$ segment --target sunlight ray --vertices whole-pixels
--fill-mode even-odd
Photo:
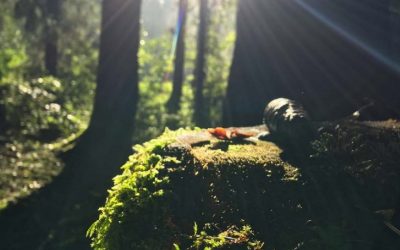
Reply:
[[[344,29],[338,25],[332,20],[324,15],[308,4],[303,0],[293,0],[301,7],[312,15],[317,18],[326,25],[348,40],[362,49],[372,56],[377,60],[382,63],[399,73],[400,73],[400,65],[388,58],[384,55],[361,40]]]

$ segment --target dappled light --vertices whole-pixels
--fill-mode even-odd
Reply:
[[[399,250],[400,244],[400,4],[397,0],[268,0],[260,1],[238,0],[120,0],[89,1],[71,0],[4,0],[0,5],[0,249],[77,250],[240,249],[265,250]]]

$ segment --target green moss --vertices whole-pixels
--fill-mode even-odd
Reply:
[[[92,246],[96,249],[162,249],[172,247],[173,241],[185,245],[190,245],[190,238],[183,236],[190,234],[189,226],[196,220],[204,224],[204,219],[210,219],[219,212],[213,210],[219,207],[219,188],[218,181],[227,171],[236,177],[250,179],[251,175],[246,167],[253,165],[256,172],[262,171],[268,179],[273,175],[278,175],[280,180],[290,176],[295,179],[296,171],[290,171],[289,165],[281,161],[279,157],[281,151],[275,144],[264,142],[241,144],[230,144],[226,151],[217,149],[218,145],[212,144],[191,148],[183,145],[177,144],[175,139],[178,135],[189,132],[182,130],[173,132],[167,131],[160,137],[146,143],[142,146],[135,146],[136,152],[122,168],[123,173],[114,178],[114,186],[110,191],[105,206],[101,208],[99,219],[88,229],[88,235],[92,240]],[[201,206],[209,207],[213,212],[206,215],[200,210],[191,208],[197,203]],[[234,221],[224,220],[216,223],[228,228]],[[234,194],[236,190],[232,189],[227,194]],[[224,179],[223,183],[230,182]]]
[[[297,168],[289,164],[281,159],[282,149],[272,142],[264,141],[257,141],[251,142],[242,142],[238,143],[231,142],[219,141],[200,147],[196,147],[192,149],[193,156],[206,168],[209,166],[230,166],[236,168],[253,166],[256,167],[262,167],[270,173],[273,171],[277,171],[283,173],[283,179],[296,181],[299,176],[299,172]]]
[[[169,143],[174,142],[174,137],[181,132],[174,132],[166,131],[160,138],[147,142],[142,146],[138,145],[134,148],[136,152],[122,168],[123,173],[114,178],[114,186],[109,192],[109,196],[104,207],[99,209],[100,213],[99,219],[89,228],[88,235],[92,240],[92,246],[96,249],[124,249],[136,247],[136,249],[153,249],[163,239],[164,234],[168,234],[171,229],[163,221],[167,220],[166,201],[166,197],[170,194],[163,192],[170,182],[167,176],[161,177],[159,173],[165,169],[165,165],[172,162],[177,163],[179,162],[173,157],[162,158],[161,154],[164,147]],[[153,228],[156,233],[147,236],[140,233],[151,231]],[[145,240],[150,236],[154,236],[149,240]],[[135,244],[131,246],[131,242]]]
[[[340,157],[325,154],[333,151],[332,146],[339,140],[331,135],[327,141],[325,134],[315,143],[319,148],[312,159],[289,159],[286,152],[272,142],[255,140],[243,141],[222,141],[211,137],[203,130],[181,130],[177,131],[167,131],[160,137],[135,148],[136,152],[122,168],[123,173],[114,178],[114,187],[111,189],[105,205],[100,211],[99,219],[89,228],[88,234],[95,249],[189,249],[369,249],[374,241],[374,236],[379,233],[381,222],[373,211],[381,206],[390,206],[389,193],[371,193],[369,189],[348,171],[349,164],[353,164],[352,156]],[[196,229],[193,234],[193,225],[196,221]],[[184,140],[197,143],[188,144]],[[201,139],[199,144],[196,138]]]
[[[203,249],[207,250],[214,249],[229,249],[234,248],[259,250],[263,249],[264,244],[258,240],[254,239],[254,233],[249,225],[243,225],[240,227],[235,226],[231,226],[224,231],[220,232],[215,233],[216,228],[218,232],[218,228],[209,223],[207,223],[202,230],[198,231],[197,223],[194,226],[194,234],[190,237],[193,242],[189,249]],[[216,235],[213,235],[214,232]]]

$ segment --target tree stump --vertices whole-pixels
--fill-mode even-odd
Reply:
[[[122,168],[123,173],[114,178],[114,185],[98,219],[88,231],[95,249],[172,249],[195,249],[208,247],[212,249],[371,249],[380,245],[382,233],[388,230],[387,224],[393,224],[389,215],[394,209],[400,193],[399,180],[400,131],[398,121],[388,121],[381,123],[366,123],[316,124],[326,127],[311,144],[312,151],[303,157],[294,157],[290,149],[280,147],[275,142],[252,137],[233,140],[220,140],[205,130],[189,130],[167,131],[160,137],[135,147],[136,152]],[[385,238],[385,249],[398,249],[400,245],[400,236],[388,231],[394,237]],[[254,135],[266,131],[265,126],[238,128]]]

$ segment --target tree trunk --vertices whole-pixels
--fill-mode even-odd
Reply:
[[[198,38],[197,51],[196,66],[194,74],[195,76],[195,98],[194,118],[195,124],[201,127],[205,127],[208,126],[208,119],[207,115],[208,113],[204,105],[204,101],[203,90],[204,85],[206,76],[205,69],[206,43],[207,36],[208,16],[208,0],[200,0],[199,17]]]
[[[99,148],[99,150],[107,150],[116,151],[116,158],[118,154],[121,159],[125,159],[131,150],[132,137],[133,133],[135,116],[138,98],[138,61],[137,56],[140,34],[140,12],[141,0],[104,0],[103,3],[99,61],[97,80],[97,85],[95,94],[94,107],[89,126],[82,137],[80,144],[90,148]]]
[[[400,64],[400,2],[396,0],[392,0],[390,8],[391,12],[391,50],[392,58],[395,63]]]
[[[45,45],[44,46],[45,53],[44,57],[45,61],[45,67],[48,74],[55,76],[57,75],[58,57],[58,40],[57,27],[60,20],[61,10],[61,0],[47,0],[45,8],[46,18],[44,40]]]
[[[180,0],[179,5],[178,18],[176,34],[177,35],[175,55],[174,62],[173,87],[172,93],[169,100],[168,99],[167,108],[170,113],[177,113],[180,107],[180,102],[182,94],[182,88],[184,77],[184,69],[185,47],[184,36],[185,32],[185,28],[187,9],[187,0]]]
[[[336,119],[350,114],[363,105],[366,99],[373,99],[377,107],[371,114],[371,118],[380,119],[400,116],[396,109],[400,106],[398,84],[400,77],[398,68],[388,63],[385,56],[388,28],[386,24],[389,17],[384,2],[370,0],[366,2],[340,0],[334,1],[305,0],[287,1],[270,0],[266,1],[254,1],[240,0],[237,18],[237,38],[224,108],[224,125],[248,125],[261,123],[262,112],[267,102],[275,98],[284,97],[295,99],[302,103],[309,112],[312,118],[317,120]]]
[[[48,185],[22,202],[18,203],[16,208],[7,208],[8,213],[1,213],[0,220],[7,230],[2,231],[0,239],[5,245],[12,244],[20,246],[13,249],[90,249],[90,245],[84,233],[97,216],[96,209],[104,203],[104,197],[112,179],[117,173],[120,167],[127,159],[131,151],[131,145],[138,92],[138,65],[137,56],[139,40],[141,0],[103,0],[99,63],[94,108],[89,127],[80,138],[73,150],[64,155],[65,166],[62,172]],[[28,228],[28,230],[18,230],[21,228]],[[51,234],[52,238],[47,237]]]
[[[45,47],[45,66],[47,73],[53,76],[57,76],[58,55],[57,37],[54,34],[53,38],[46,38]]]

